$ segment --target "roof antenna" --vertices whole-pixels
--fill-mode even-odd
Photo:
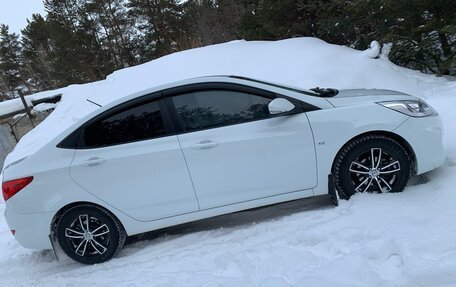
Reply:
[[[101,105],[92,101],[88,99],[86,99],[87,101],[91,103],[100,107],[103,107]]]

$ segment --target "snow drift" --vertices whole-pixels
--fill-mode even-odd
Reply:
[[[274,42],[251,42],[239,41],[176,53],[145,64],[116,72],[103,81],[59,89],[64,98],[49,118],[22,139],[8,160],[20,157],[37,149],[56,134],[95,108],[86,98],[105,103],[134,92],[160,84],[186,78],[216,74],[234,74],[289,84],[307,88],[316,86],[342,88],[388,88],[423,97],[438,110],[443,120],[445,129],[444,143],[447,150],[447,159],[443,167],[430,173],[411,179],[403,194],[359,194],[334,209],[326,199],[313,198],[230,215],[155,232],[133,242],[125,247],[118,257],[109,262],[95,266],[82,266],[68,260],[56,263],[51,252],[41,252],[23,249],[12,237],[3,218],[0,218],[0,274],[2,286],[71,286],[82,285],[105,286],[304,286],[456,286],[456,268],[456,179],[456,83],[395,66],[383,57],[372,59],[372,53],[333,45],[311,38],[301,38]],[[4,208],[4,203],[0,203],[0,213]]]

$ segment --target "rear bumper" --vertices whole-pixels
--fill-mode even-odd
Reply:
[[[6,204],[5,211],[5,218],[10,229],[16,231],[14,237],[23,247],[33,249],[53,249],[49,238],[51,222],[53,217],[53,213],[41,213],[21,214],[13,212],[11,207]]]
[[[410,145],[414,151],[416,159],[416,173],[421,174],[439,167],[443,164],[446,156],[445,153],[442,140],[443,134],[443,128],[441,120],[439,116],[431,116],[433,117],[415,118],[410,118],[404,122],[401,126],[394,130],[394,132],[402,136]]]

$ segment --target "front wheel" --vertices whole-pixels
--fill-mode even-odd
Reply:
[[[125,230],[118,220],[109,212],[97,206],[89,204],[76,206],[69,209],[62,215],[56,226],[56,232],[57,240],[63,251],[72,259],[83,264],[93,264],[105,262],[110,259],[123,247],[126,237]]]
[[[390,192],[401,192],[405,187],[410,176],[411,164],[411,160],[410,156],[401,144],[394,140],[385,136],[377,135],[368,135],[353,140],[345,145],[338,154],[333,166],[334,181],[337,189],[344,194],[348,198],[355,193],[360,192],[375,192],[379,193]]]

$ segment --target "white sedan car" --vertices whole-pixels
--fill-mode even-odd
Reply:
[[[191,79],[140,92],[99,108],[69,128],[35,153],[6,166],[3,171],[3,195],[6,202],[5,218],[17,241],[26,248],[51,249],[56,241],[69,257],[84,264],[92,264],[109,260],[121,249],[127,236],[228,213],[328,193],[346,198],[357,192],[401,192],[411,175],[424,173],[440,166],[444,160],[441,120],[435,110],[418,98],[397,91],[369,89],[346,90],[322,89],[304,90],[236,76],[214,76]]]

